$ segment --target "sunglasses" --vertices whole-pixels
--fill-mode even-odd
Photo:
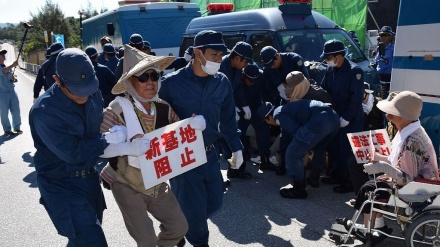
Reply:
[[[378,36],[382,37],[386,37],[390,35],[386,34],[381,34]]]
[[[144,83],[148,81],[150,78],[153,81],[158,81],[160,77],[159,72],[158,74],[155,70],[154,72],[148,73],[144,73],[139,76],[134,76],[139,82]]]

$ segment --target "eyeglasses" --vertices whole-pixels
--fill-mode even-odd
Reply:
[[[154,72],[148,73],[144,73],[139,76],[134,76],[139,82],[144,83],[148,81],[150,78],[153,81],[158,81],[160,77],[159,72],[158,74],[155,70]]]

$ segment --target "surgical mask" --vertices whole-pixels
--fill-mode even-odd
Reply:
[[[202,70],[206,73],[210,75],[213,75],[217,73],[220,68],[221,63],[218,63],[207,60],[204,56],[202,52],[201,54],[204,59],[205,59],[206,63],[206,65],[203,65],[200,60]]]
[[[333,59],[335,60],[327,61],[327,65],[330,67],[336,67],[337,63],[337,62],[334,61],[337,59]]]
[[[188,63],[192,58],[192,56],[186,53],[184,54],[184,58]]]

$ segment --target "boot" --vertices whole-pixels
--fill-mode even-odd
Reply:
[[[306,190],[307,182],[304,180],[296,180],[298,181],[294,181],[293,188],[281,188],[280,191],[280,195],[285,198],[294,199],[306,199],[308,196],[308,194]]]
[[[277,170],[277,166],[270,162],[269,157],[270,156],[262,155],[261,156],[261,163],[259,167],[260,170],[268,170],[275,171]]]
[[[318,188],[319,186],[319,180],[321,172],[321,169],[318,169],[314,168],[310,173],[307,179],[307,183],[312,187],[314,188]]]

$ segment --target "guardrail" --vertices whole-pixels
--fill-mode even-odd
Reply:
[[[36,75],[37,74],[39,69],[42,66],[35,64],[34,64],[23,62],[23,67],[27,72],[32,73]]]

